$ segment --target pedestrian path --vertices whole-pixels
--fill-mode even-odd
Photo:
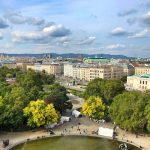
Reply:
[[[108,127],[108,128],[112,128],[115,126],[109,123],[103,123],[99,124],[90,120],[91,119],[85,118],[75,118],[70,122],[68,122],[58,127],[57,127],[53,130],[56,135],[66,134],[67,135],[90,135],[95,136],[97,135],[93,133],[98,130],[99,126]],[[29,139],[31,139],[44,136],[49,136],[50,134],[44,130],[39,130],[35,132],[30,131],[22,132],[4,133],[0,133],[0,150],[4,150],[4,148],[2,148],[2,140],[5,139],[9,139],[10,141],[10,145]],[[138,138],[133,134],[126,132],[120,129],[118,129],[118,134],[117,138],[121,140],[123,140],[131,142],[136,145],[141,146],[145,149],[143,150],[150,150],[150,137],[146,137],[138,136]]]

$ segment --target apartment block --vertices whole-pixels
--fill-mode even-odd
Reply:
[[[30,63],[26,62],[27,63],[23,62],[17,62],[16,64],[17,68],[18,68],[23,71],[27,71],[27,67],[28,65],[33,66],[35,64],[28,62]]]
[[[124,75],[126,76],[130,76],[135,74],[135,70],[134,66],[130,65],[132,64],[125,63],[124,64],[120,64],[120,65],[123,69]]]
[[[73,77],[73,64],[64,64],[64,76]]]
[[[37,71],[42,72],[43,71],[49,74],[58,75],[64,74],[63,73],[63,65],[57,64],[35,64],[33,65],[27,65],[27,70],[31,69]]]
[[[150,74],[150,67],[135,67],[135,75],[141,75]]]
[[[16,63],[3,63],[2,67],[3,66],[4,66],[10,69],[14,69],[18,67],[17,66]]]
[[[111,78],[120,78],[124,76],[124,71],[122,67],[118,66],[112,66],[110,67],[111,71]]]
[[[115,78],[120,78],[124,76],[124,72],[122,67],[118,66],[104,65],[100,66],[97,66],[93,65],[95,66],[89,65],[89,66],[81,64],[82,65],[76,64],[77,65],[73,64],[65,64],[64,67],[64,76],[73,77],[74,79],[78,79],[83,80],[90,81],[96,78],[108,79]]]

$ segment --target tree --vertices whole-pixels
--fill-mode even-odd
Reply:
[[[6,78],[13,78],[13,75],[11,73],[7,73],[6,76]]]
[[[46,106],[45,102],[42,100],[38,100],[36,101],[31,101],[27,107],[23,109],[24,113],[24,116],[26,116],[28,120],[28,126],[35,127],[39,127],[44,125],[48,125],[52,123],[57,123],[59,119],[59,116],[54,107],[53,104],[49,104]]]
[[[136,132],[140,130],[144,131],[143,130],[145,126],[146,122],[146,121],[144,113],[145,107],[149,98],[150,98],[147,94],[135,91],[131,91],[133,92],[126,92],[115,97],[110,107],[110,108],[109,112],[112,120],[122,128],[127,129],[127,130]]]
[[[43,94],[43,99],[44,99],[46,104],[50,104],[50,103],[54,104],[55,109],[59,111],[62,115],[66,110],[66,109],[70,109],[72,108],[72,104],[69,100],[68,102],[69,99],[67,95],[67,91],[66,91],[65,87],[64,87],[57,83],[55,83],[55,84],[47,86],[47,88],[46,88],[44,93]]]
[[[50,84],[54,83],[55,79],[55,76],[44,73],[36,72],[32,70],[30,70],[26,72],[22,72],[21,70],[17,69],[10,69],[6,67],[1,67],[0,70],[0,97],[1,95],[0,99],[0,125],[1,129],[15,129],[22,128],[27,125],[26,124],[26,120],[24,115],[23,114],[23,109],[28,105],[31,100],[36,100],[43,96],[45,93],[44,89],[43,91],[43,86],[46,84]],[[52,94],[54,94],[58,92],[59,97],[56,107],[60,107],[63,106],[62,110],[67,109],[65,108],[70,107],[68,101],[65,101],[61,106],[62,101],[67,99],[68,98],[66,94],[64,86],[63,89],[61,86],[58,91],[55,89],[56,92],[53,92],[52,91],[51,97],[55,95],[53,95]],[[6,77],[16,77],[16,81],[14,84],[10,84],[6,82]],[[51,110],[53,109],[48,109],[51,105],[49,107],[49,104],[46,110],[47,112]],[[46,121],[48,124],[50,118],[46,117],[47,121]],[[63,98],[63,100],[60,99]]]
[[[121,93],[125,90],[124,85],[122,81],[117,79],[113,79],[111,80],[107,80],[103,86],[103,95],[105,100],[106,98],[107,102],[111,102],[115,96]]]
[[[16,77],[16,74],[20,72],[21,71],[17,68],[13,69],[10,69],[5,66],[4,66],[0,68],[0,76],[4,78],[9,77]]]
[[[10,86],[5,80],[4,82],[0,82],[0,95],[3,97],[11,92],[12,86],[11,88],[11,84]]]
[[[36,86],[40,89],[38,90],[42,90],[43,87],[42,86],[43,84],[41,79],[42,77],[40,73],[38,72],[34,72],[36,71],[29,70],[24,76],[23,85],[25,88],[30,89],[35,86]]]
[[[127,81],[127,76],[123,76],[121,79],[122,82],[126,83]]]
[[[147,127],[147,130],[150,131],[150,98],[148,102],[148,103],[145,108],[145,117],[147,121],[147,125],[146,123]]]
[[[49,75],[45,73],[36,72],[32,70],[28,70],[26,73],[22,74],[23,73],[18,73],[16,76],[16,81],[19,86],[24,87],[24,90],[25,88],[27,94],[29,95],[30,99],[31,100],[35,100],[39,98],[40,98],[39,92],[43,91],[43,86],[45,85],[54,83],[55,77],[56,76],[50,75]]]
[[[49,85],[54,84],[55,78],[55,76],[53,75],[49,75],[46,73],[42,73],[42,78],[43,84],[47,85],[48,83],[48,85],[51,84]]]
[[[3,117],[5,116],[3,116],[5,108],[4,102],[2,97],[0,95],[0,125],[2,128],[3,122]]]
[[[91,96],[90,98],[85,101],[82,107],[82,113],[87,116],[94,119],[99,119],[97,120],[104,118],[105,114],[106,107],[104,103],[103,105],[103,101],[98,97]]]
[[[83,95],[84,99],[88,99],[91,96],[96,96],[101,97],[104,102],[109,103],[110,103],[115,96],[121,93],[125,90],[124,85],[124,84],[121,80],[117,79],[106,80],[98,78],[93,80],[87,85],[87,86],[85,91]]]
[[[23,109],[29,102],[29,100],[26,94],[25,93],[24,89],[21,87],[13,87],[10,93],[6,95],[5,96],[3,100],[3,102],[4,106],[3,111],[1,115],[2,120],[3,118],[2,127],[9,129],[11,128],[12,129],[16,129],[23,126],[24,120],[23,113]]]
[[[103,88],[102,88],[104,84],[104,83],[107,81],[102,79],[98,78],[96,79],[95,79],[89,82],[84,93],[83,92],[83,97],[84,99],[88,99],[90,96],[103,97]]]

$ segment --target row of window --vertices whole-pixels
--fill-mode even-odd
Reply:
[[[140,79],[140,84],[146,84],[147,86],[147,81],[141,81]]]

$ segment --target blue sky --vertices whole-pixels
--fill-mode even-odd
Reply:
[[[115,0],[49,0],[0,0],[0,53],[42,53],[49,52],[66,53],[70,52],[79,53],[94,53],[121,54],[129,56],[144,57],[150,57],[150,0],[127,0],[125,1]]]

